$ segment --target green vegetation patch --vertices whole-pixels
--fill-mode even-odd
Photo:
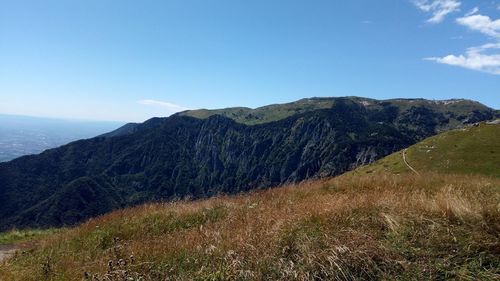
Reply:
[[[63,229],[40,229],[18,230],[15,229],[10,231],[0,233],[0,245],[12,244],[25,242],[33,240],[38,240],[56,233],[64,231]]]
[[[477,127],[471,127],[459,130],[454,130],[429,138],[418,144],[411,147],[408,151],[408,160],[413,167],[418,170],[430,170],[438,172],[442,172],[466,174],[479,174],[500,177],[500,125],[491,125],[483,124]]]

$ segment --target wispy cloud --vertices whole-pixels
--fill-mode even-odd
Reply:
[[[158,107],[162,108],[171,113],[174,113],[187,110],[190,110],[191,108],[184,107],[179,105],[167,102],[154,100],[149,99],[145,99],[143,100],[139,100],[138,103],[144,105]]]
[[[437,57],[427,58],[427,59],[438,63],[461,67],[465,68],[489,73],[497,75],[500,75],[500,54],[489,54],[486,52],[493,50],[500,50],[500,43],[491,43],[483,45],[483,46],[468,48],[465,55],[450,55],[443,57]]]
[[[477,14],[466,16],[457,19],[456,21],[461,25],[465,26],[472,30],[478,31],[484,34],[500,39],[500,19],[493,20],[488,16]]]
[[[457,0],[414,0],[413,2],[417,8],[425,12],[432,14],[432,17],[427,20],[427,22],[432,23],[439,23],[443,21],[445,17],[449,14],[460,10],[461,2]]]
[[[465,14],[465,16],[470,16],[475,14],[479,12],[479,8],[478,7],[474,7],[474,8]]]

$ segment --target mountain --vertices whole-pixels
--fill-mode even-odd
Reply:
[[[393,106],[397,107],[399,111],[406,111],[413,108],[415,109],[424,108],[440,115],[440,118],[448,118],[451,123],[445,123],[439,124],[439,129],[452,128],[464,123],[473,123],[487,119],[491,119],[491,115],[500,114],[500,111],[494,111],[479,103],[469,100],[462,99],[440,100],[410,99],[394,99],[382,101],[367,98],[355,97],[346,97],[350,100],[363,105],[366,109],[379,110],[385,106]],[[254,109],[240,107],[211,110],[205,109],[186,111],[179,114],[183,116],[189,116],[202,119],[205,119],[215,115],[221,115],[243,124],[250,125],[261,124],[280,120],[294,115],[318,110],[331,108],[339,98],[307,98],[291,103],[270,105]]]
[[[268,121],[253,125],[243,124],[238,114],[232,118],[217,114],[202,118],[190,117],[194,112],[185,112],[166,118],[154,118],[141,124],[130,124],[112,133],[91,139],[74,142],[56,149],[51,149],[39,155],[22,157],[0,165],[0,228],[70,225],[115,209],[151,201],[177,200],[181,198],[203,198],[223,193],[230,194],[297,182],[307,179],[334,176],[376,160],[444,130],[470,123],[493,118],[497,112],[478,103],[464,100],[438,101],[414,100],[395,100],[381,101],[359,98],[306,99],[280,107],[273,106],[260,116]],[[303,109],[303,102],[317,104]],[[331,106],[324,108],[325,101],[331,102]],[[289,112],[283,116],[275,112]]]
[[[37,154],[47,149],[54,148],[80,139],[91,138],[119,127],[124,124],[115,122],[82,121],[57,119],[0,114],[0,162],[8,161],[24,155]]]
[[[334,178],[307,181],[273,189],[191,202],[179,202],[144,205],[117,211],[92,219],[76,227],[44,232],[29,242],[28,246],[0,266],[0,276],[7,280],[180,280],[500,280],[500,266],[500,178],[491,173],[498,163],[500,125],[480,125],[442,133],[407,148],[406,160],[419,174],[403,167],[404,163],[401,151],[372,164]],[[13,231],[4,235],[22,237],[24,232]],[[442,165],[448,160],[454,164]]]
[[[463,99],[439,100],[411,99],[396,99],[381,101],[373,99],[357,97],[348,97],[346,98],[361,104],[368,109],[380,110],[382,107],[390,105],[396,106],[398,110],[405,111],[413,107],[418,108],[424,107],[442,115],[451,122],[447,124],[439,124],[438,129],[454,128],[463,124],[469,124],[484,120],[491,119],[493,115],[500,117],[500,111],[491,109],[477,102]],[[233,120],[238,123],[249,125],[263,124],[284,119],[294,115],[318,110],[331,108],[339,98],[321,98],[316,97],[299,100],[294,102],[282,104],[274,104],[253,109],[244,107],[237,107],[211,110],[207,109],[189,110],[176,114],[182,116],[186,116],[203,119],[218,115],[226,117]],[[140,124],[136,123],[130,123],[108,134],[112,136],[125,134],[133,132]]]

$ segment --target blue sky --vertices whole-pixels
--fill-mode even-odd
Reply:
[[[54,1],[0,0],[0,113],[83,119],[141,121],[153,116],[163,116],[188,108],[218,108],[232,106],[258,107],[266,104],[287,102],[314,96],[361,96],[382,99],[401,97],[437,99],[460,98],[474,99],[494,108],[500,109],[500,0],[363,0],[336,1],[330,0],[161,0],[156,1],[104,0]]]

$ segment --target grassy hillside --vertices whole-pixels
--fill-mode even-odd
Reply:
[[[408,175],[403,177],[390,174],[348,175],[325,181],[320,181],[234,197],[224,197],[189,203],[153,204],[116,212],[91,220],[81,226],[55,235],[43,241],[39,247],[19,253],[0,266],[1,280],[319,280],[371,280],[375,279],[394,280],[498,280],[500,276],[500,240],[500,179],[477,176],[440,175],[426,172],[425,176]]]
[[[429,138],[412,146],[407,149],[406,154],[408,164],[418,171],[429,171],[449,173],[468,174],[479,174],[500,177],[500,125],[490,125],[483,123],[478,126],[473,126],[462,129],[449,131]],[[382,171],[396,173],[409,172],[410,170],[403,160],[403,151],[399,151],[372,164],[361,168],[353,172],[357,175]]]

